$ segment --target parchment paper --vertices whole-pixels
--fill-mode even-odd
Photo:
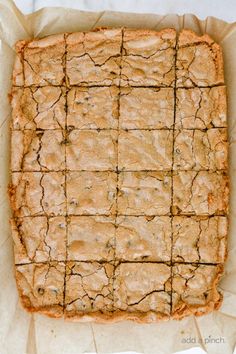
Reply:
[[[92,353],[112,353],[126,351],[155,354],[170,353],[196,346],[203,347],[208,353],[221,354],[232,354],[236,344],[236,191],[233,182],[236,178],[236,23],[231,24],[209,17],[205,21],[201,21],[192,15],[179,16],[175,15],[162,16],[111,12],[91,13],[59,8],[43,9],[31,15],[25,16],[21,14],[10,0],[0,0],[0,223],[1,227],[0,238],[0,354],[69,354]],[[11,87],[11,76],[14,57],[14,45],[17,40],[26,38],[41,37],[59,32],[89,30],[98,26],[121,26],[141,28],[159,29],[167,27],[173,27],[179,30],[183,28],[190,28],[200,34],[207,33],[223,46],[226,81],[228,92],[228,122],[229,126],[231,193],[230,204],[230,225],[228,245],[229,253],[224,276],[220,284],[224,297],[223,305],[220,310],[199,318],[189,317],[181,321],[173,321],[142,325],[127,321],[115,324],[99,324],[66,322],[61,319],[52,319],[39,315],[31,315],[24,311],[19,302],[14,276],[13,249],[8,220],[10,215],[7,193],[7,187],[9,179],[9,133],[10,109],[8,98],[8,93]]]

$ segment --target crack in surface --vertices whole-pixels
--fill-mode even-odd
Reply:
[[[83,289],[85,293],[82,298],[78,298],[67,304],[69,305],[78,300],[87,297],[91,302],[91,307],[98,296],[106,297],[111,295],[114,299],[114,290],[115,270],[118,265],[122,263],[140,263],[140,261],[117,261],[116,256],[114,256],[114,261],[115,263],[112,280],[112,292],[107,295],[99,294],[95,295],[94,297],[87,294],[83,282],[83,275],[76,273],[73,274],[80,276]],[[175,264],[192,264],[201,265],[199,264],[208,265],[217,265],[217,263],[201,263],[200,253],[199,248],[200,236],[203,231],[199,222],[200,232],[196,244],[196,248],[199,260],[197,263],[180,261],[174,262],[172,258],[172,254],[173,250],[171,249],[171,262],[164,262],[146,261],[142,263],[161,263],[171,265],[171,314],[172,312],[172,282],[173,276],[172,269]],[[111,56],[105,60],[105,62],[101,64],[97,64],[88,52],[80,56],[74,56],[77,58],[87,56],[93,61],[94,65],[101,67],[109,60],[114,57],[114,58],[121,57],[120,65],[119,84],[119,96],[118,119],[118,129],[112,129],[118,131],[118,133],[122,130],[119,125],[120,107],[120,98],[123,93],[121,91],[122,66],[123,40],[123,29],[122,32],[121,53],[118,55]],[[123,171],[119,169],[119,162],[118,158],[119,154],[119,142],[113,142],[117,144],[117,169],[105,171],[108,172],[113,171],[117,173],[116,201],[115,200],[116,206],[115,216],[128,216],[125,214],[120,214],[118,208],[118,193],[120,193],[118,185],[119,185],[119,173]],[[67,157],[65,152],[65,175],[65,190],[64,188],[66,203],[66,238],[68,238],[68,228],[67,185],[66,180],[68,171],[74,172],[72,171],[86,172],[86,170],[68,170],[66,165],[67,163]],[[174,120],[173,129],[168,129],[162,128],[162,130],[168,130],[173,131],[173,137],[175,130],[175,122],[177,98],[176,95],[177,90],[176,85],[176,71],[177,43],[176,41],[175,54],[175,61],[174,65],[175,75],[174,90],[175,94],[174,113]],[[67,49],[65,49],[65,54],[62,59],[63,63],[64,79],[64,83],[58,87],[64,85],[67,87],[79,87],[79,85],[70,85],[66,67],[67,57]],[[173,218],[173,175],[174,153],[174,141],[173,139],[172,164],[170,171],[172,175],[171,198],[171,211],[170,209],[171,221]],[[46,216],[47,214],[44,209],[44,197],[43,174],[40,180],[40,186],[42,189],[42,197],[40,200],[40,204],[43,212]],[[40,154],[42,147],[42,135],[39,134],[40,139],[38,149],[36,153],[37,157],[37,161],[40,167],[40,172],[43,170],[40,161]],[[138,304],[144,300],[145,298],[153,293],[160,292],[168,292],[164,287],[164,290],[154,290],[147,294],[137,302],[129,303],[128,306],[132,306]],[[49,227],[49,220],[47,216],[47,225],[46,236],[44,241],[45,247],[49,248],[49,263],[51,260],[51,247],[47,244],[46,239]],[[149,56],[135,55],[128,55],[132,56],[142,57],[144,59],[148,59],[156,55],[158,51],[170,49],[169,48],[161,49]],[[66,270],[65,272],[64,281],[63,307],[65,311],[66,279]],[[32,98],[37,104],[36,110],[38,114],[34,118],[34,122],[39,113],[39,106],[34,97],[34,94],[32,90],[34,86],[30,86]],[[198,107],[195,114],[195,118],[201,119],[198,115],[200,108],[201,110],[202,94],[198,103]],[[69,215],[82,216],[99,216],[103,214],[83,214],[71,214]],[[57,263],[63,263],[67,267],[68,262],[77,262],[74,260],[69,260],[67,254],[65,262],[60,261]],[[135,87],[156,88],[154,89],[163,88],[162,86],[131,86]],[[193,191],[193,183],[197,175],[196,173],[191,185],[191,194],[189,203],[190,205]],[[52,108],[61,98],[63,94],[61,90],[59,98],[48,108]],[[68,89],[66,92],[66,102],[65,106],[66,114],[66,119],[68,110],[67,101]],[[110,85],[93,85],[90,87],[110,87]],[[94,261],[88,260],[86,261],[78,261],[78,263],[93,263]],[[66,125],[65,129],[66,133],[70,131],[66,120]],[[172,68],[162,75],[166,76],[174,68]],[[32,262],[24,264],[37,264],[43,262]],[[186,287],[188,281],[194,277],[194,273],[190,278],[186,280]],[[145,216],[145,214],[139,214],[131,217]],[[106,261],[100,262],[96,261],[99,264],[110,263]],[[194,158],[196,157],[192,145],[191,147]],[[124,172],[138,172],[135,170],[127,170]],[[172,233],[172,241],[171,248],[173,248],[173,230]],[[143,172],[151,172],[154,170],[143,170]],[[44,278],[47,279],[49,268]],[[162,214],[156,214],[152,217],[164,215]],[[107,273],[105,267],[104,267],[107,277],[111,278]],[[34,72],[35,72],[32,66],[26,61]],[[173,88],[173,86],[171,85],[163,87]],[[56,119],[55,111],[53,111],[54,119]],[[155,129],[141,129],[150,131]],[[114,249],[116,249],[116,239],[115,241]],[[75,57],[71,57],[68,61],[72,60]],[[105,130],[107,129],[93,129],[95,130]],[[43,172],[55,172],[53,170]],[[97,272],[96,271],[88,275],[89,276]],[[133,80],[128,78],[130,83]],[[139,129],[128,129],[131,130],[141,130]],[[223,86],[221,84],[213,86]],[[183,89],[193,89],[191,87]],[[195,130],[193,128],[193,134],[195,134]],[[66,34],[64,37],[66,43]],[[205,169],[201,169],[204,171],[209,171]],[[216,215],[211,215],[208,217],[212,217]],[[68,241],[67,243],[66,251],[68,247]],[[93,172],[101,172],[99,170]],[[129,199],[127,202],[129,207]],[[162,181],[162,180],[157,178],[157,180]],[[24,186],[25,190],[28,187]],[[186,171],[177,169],[179,171]],[[85,129],[88,130],[94,130],[92,129]],[[50,86],[53,86],[50,82]],[[82,128],[77,130],[83,130]],[[116,226],[118,227],[117,221]],[[42,263],[47,264],[48,262]],[[57,120],[60,127],[61,126]],[[194,61],[194,57],[192,61]],[[102,287],[102,291],[104,287]],[[22,242],[22,235],[21,240]]]

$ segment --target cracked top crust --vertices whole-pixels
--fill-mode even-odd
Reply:
[[[158,32],[150,30],[138,30],[126,29],[124,30],[121,68],[121,80],[120,82],[121,86],[174,86],[175,74],[174,64],[175,60],[176,32],[174,29],[166,29]]]
[[[15,263],[18,264],[36,262],[65,261],[66,252],[66,218],[62,216],[55,217],[37,216],[35,217],[28,217],[12,219],[11,223],[12,235],[14,243],[14,247]]]
[[[13,85],[20,86],[32,86],[63,85],[65,78],[64,68],[63,66],[65,51],[65,39],[63,34],[56,35],[53,35],[40,39],[29,41],[19,41],[16,45],[17,57],[13,74]]]
[[[123,263],[118,266],[115,271],[114,292],[114,304],[117,312],[122,311],[134,313],[134,315],[141,312],[141,316],[161,318],[168,317],[170,314],[170,280],[171,276],[170,267],[164,264],[144,263],[146,264],[138,263]]]
[[[117,225],[116,236],[116,259],[123,261],[146,261],[167,262],[171,260],[171,218],[168,216],[153,217],[133,216],[119,216],[116,221]]]
[[[66,214],[65,178],[64,174],[61,172],[50,172],[46,173],[36,172],[27,172],[23,173],[19,172],[12,172],[12,183],[10,193],[11,204],[16,217],[43,215],[53,216]]]
[[[25,131],[12,131],[11,140],[11,163],[12,171],[18,172],[23,171],[63,171],[65,168],[65,137],[62,131],[58,130],[50,130],[44,131],[27,130]]]
[[[69,92],[67,98],[68,113],[67,114],[67,123],[68,127],[72,127],[78,129],[116,129],[118,126],[118,97],[119,91],[118,87],[113,86],[111,87],[73,87]]]
[[[66,283],[67,285],[65,293],[65,317],[71,317],[82,318],[86,316],[93,317],[93,313],[100,313],[101,318],[106,314],[111,316],[113,307],[112,295],[113,291],[112,283],[113,273],[113,267],[111,264],[107,263],[100,264],[96,262],[90,263],[84,263],[80,262],[76,263],[72,262],[68,262],[66,272]]]
[[[173,267],[173,277],[172,284],[173,292],[172,299],[173,317],[180,319],[188,314],[199,315],[203,314],[211,310],[218,309],[222,300],[222,296],[217,289],[217,284],[222,274],[222,266],[200,265],[180,264]]]
[[[166,215],[170,213],[171,201],[171,178],[170,173],[156,172],[120,172],[119,177],[118,186],[119,190],[118,195],[118,214],[125,215],[145,215],[149,216],[162,215]]]
[[[68,250],[68,257],[70,260],[81,261],[112,261],[114,258],[115,236],[115,217],[95,216],[71,216],[68,222],[68,234],[67,238]]]
[[[35,86],[60,85],[69,86],[73,85],[86,86],[100,85],[143,86],[155,86],[159,87],[174,86],[175,78],[175,58],[177,53],[176,69],[177,81],[177,87],[193,87],[197,86],[208,87],[224,84],[222,52],[220,46],[207,35],[200,36],[189,30],[183,30],[179,35],[178,42],[176,47],[176,31],[170,28],[159,31],[141,29],[137,30],[129,29],[107,29],[101,28],[95,31],[53,35],[44,38],[17,42],[16,47],[17,54],[13,72],[13,86]]]
[[[65,88],[62,87],[46,86],[45,87],[33,88],[13,88],[11,94],[12,118],[11,126],[13,130],[38,129],[64,129],[66,121],[65,102],[66,104],[65,95]]]
[[[90,86],[91,85],[106,85],[119,84],[120,68],[120,63],[121,57],[120,57],[122,37],[122,33],[121,29],[101,29],[95,32],[89,32],[85,33],[81,32],[69,34],[66,39],[67,47],[67,51],[66,64],[68,81],[70,85]]]
[[[226,86],[217,86],[215,87],[207,88],[203,88],[177,89],[176,92],[176,118],[175,125],[176,129],[203,129],[227,127],[227,120],[226,113],[227,109],[226,98]]]
[[[121,129],[159,129],[166,128],[171,129],[174,122],[174,89],[170,88],[142,88],[128,87],[126,88],[121,88],[120,105],[120,112],[119,121]],[[154,100],[156,104],[153,104]]]
[[[24,307],[30,311],[35,312],[39,311],[53,317],[61,317],[63,313],[63,295],[65,271],[65,263],[48,263],[46,264],[31,264],[16,266],[16,279],[19,293]]]
[[[178,216],[173,217],[173,250],[172,257],[173,261],[187,262],[191,262],[195,263],[199,262],[204,263],[224,263],[226,256],[226,246],[228,226],[227,217],[223,216],[206,217],[194,216],[196,217]]]
[[[9,192],[13,215],[11,222],[16,268],[16,279],[22,304],[29,311],[72,320],[106,322],[129,320],[144,323],[174,318],[179,319],[188,315],[201,315],[219,308],[223,297],[217,289],[227,254],[229,188],[228,183],[228,144],[226,110],[226,88],[224,84],[222,52],[220,46],[207,35],[200,36],[185,29],[177,36],[175,29],[153,30],[120,28],[116,29],[101,28],[90,32],[66,33],[28,41],[17,41],[12,90],[10,96],[12,111],[11,134],[11,182]]]
[[[223,61],[223,57],[221,47],[210,38],[207,34],[200,36],[189,30],[183,30],[180,34],[178,40],[177,60],[176,63],[177,87],[189,87],[200,86],[207,87],[222,84],[224,84]]]
[[[197,130],[176,130],[174,136],[174,163],[173,170],[226,170],[228,166],[228,153],[227,130],[223,128],[219,129],[215,128],[213,129],[209,129],[205,131]]]
[[[228,182],[228,178],[225,172],[215,171],[217,172],[201,171],[197,172],[193,171],[178,171],[173,178],[173,214],[198,215],[211,215],[215,214],[221,215],[227,214],[228,210],[229,189]]]

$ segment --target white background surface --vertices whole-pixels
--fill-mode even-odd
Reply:
[[[14,0],[17,5],[23,12],[28,13],[47,6],[60,6],[89,11],[97,11],[108,10],[132,12],[141,12],[162,14],[171,13],[175,13],[180,15],[186,13],[193,13],[202,19],[208,16],[214,16],[225,20],[229,22],[236,22],[236,0]]]
[[[193,13],[200,18],[203,19],[208,16],[214,16],[229,22],[236,22],[236,0],[14,0],[19,9],[26,14],[33,12],[47,6],[57,7],[59,6],[89,11],[100,11],[107,10],[131,12],[150,13],[164,14],[171,13],[175,13],[181,15],[185,13]],[[205,352],[198,348],[194,348],[183,352],[177,352],[180,354],[204,354]],[[136,354],[133,352],[126,352],[126,354]],[[160,353],[152,353],[156,354]]]

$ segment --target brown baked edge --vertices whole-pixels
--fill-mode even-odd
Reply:
[[[210,47],[213,55],[217,70],[217,85],[225,85],[224,76],[223,54],[221,46],[211,38],[208,34],[204,34],[201,36],[196,34],[193,30],[187,29],[183,29],[183,30],[179,32],[179,36],[178,39],[177,44],[179,48],[184,47],[192,46],[196,45],[200,43],[205,44]]]
[[[220,264],[216,265],[218,271],[212,284],[211,295],[210,301],[204,306],[198,305],[192,305],[192,306],[185,304],[187,303],[182,302],[181,306],[171,315],[171,318],[175,319],[180,320],[183,318],[191,315],[200,316],[204,315],[219,309],[221,305],[223,300],[223,296],[217,288],[221,277],[222,277],[224,271],[224,267],[223,264]]]
[[[137,312],[116,311],[109,313],[103,313],[98,311],[87,313],[75,313],[77,312],[66,313],[61,305],[53,305],[42,307],[38,307],[36,308],[28,305],[21,293],[19,286],[17,285],[22,307],[29,313],[36,313],[48,316],[52,318],[64,318],[66,321],[79,322],[113,323],[128,320],[138,323],[154,323],[162,321],[167,321],[172,319],[179,320],[185,317],[193,315],[198,316],[202,316],[219,309],[222,303],[223,295],[217,290],[218,283],[223,273],[223,265],[218,265],[218,271],[216,276],[212,285],[211,300],[205,306],[190,306],[183,302],[179,309],[174,312],[173,314],[169,315],[151,311],[145,313]]]

